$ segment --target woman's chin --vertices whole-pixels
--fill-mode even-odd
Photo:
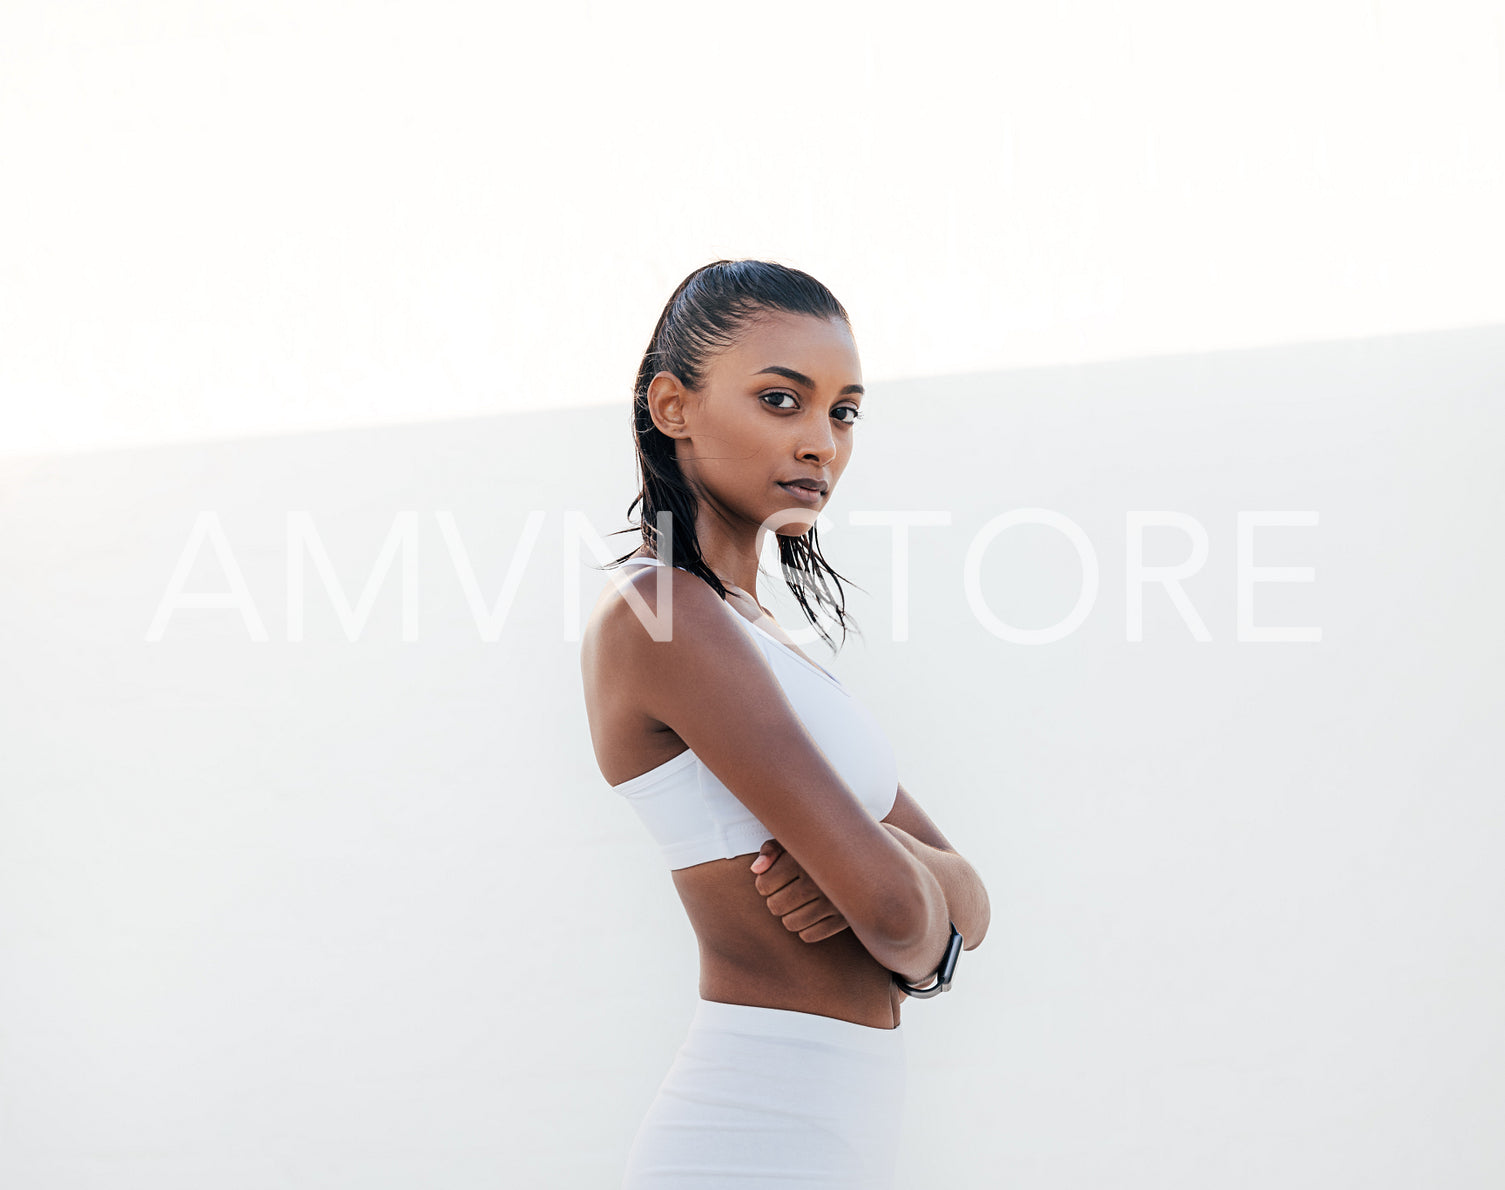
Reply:
[[[806,535],[814,525],[818,516],[818,511],[814,509],[790,509],[774,514],[764,524],[775,531],[779,536],[798,537]]]

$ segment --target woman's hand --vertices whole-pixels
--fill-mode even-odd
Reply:
[[[808,943],[818,942],[849,928],[847,921],[813,881],[774,838],[764,842],[750,869],[757,874],[754,884],[759,894],[764,896],[770,912],[783,920],[785,927]]]

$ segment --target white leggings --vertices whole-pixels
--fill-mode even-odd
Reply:
[[[892,1190],[908,1067],[902,1025],[886,1030],[816,1014],[699,999],[689,1030],[631,1145],[622,1190],[755,1190],[780,1186]]]

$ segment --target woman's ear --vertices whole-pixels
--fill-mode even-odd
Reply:
[[[677,438],[685,436],[688,430],[686,415],[686,391],[677,377],[672,372],[662,371],[654,376],[647,391],[646,400],[650,416],[655,426],[668,437]]]

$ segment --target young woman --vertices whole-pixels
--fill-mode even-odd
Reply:
[[[632,413],[642,481],[639,549],[624,559],[588,620],[580,660],[597,764],[607,782],[633,805],[660,846],[700,946],[699,998],[692,1025],[633,1142],[623,1190],[821,1186],[880,1190],[891,1185],[906,1087],[900,979],[930,989],[957,933],[968,951],[982,942],[990,916],[983,884],[898,781],[894,755],[875,718],[834,675],[801,652],[758,601],[759,556],[768,532],[776,532],[783,571],[807,618],[830,644],[811,599],[847,627],[840,578],[819,553],[814,525],[852,457],[863,396],[859,360],[846,312],[824,285],[801,271],[762,261],[716,261],[687,276],[665,306],[639,369]]]

